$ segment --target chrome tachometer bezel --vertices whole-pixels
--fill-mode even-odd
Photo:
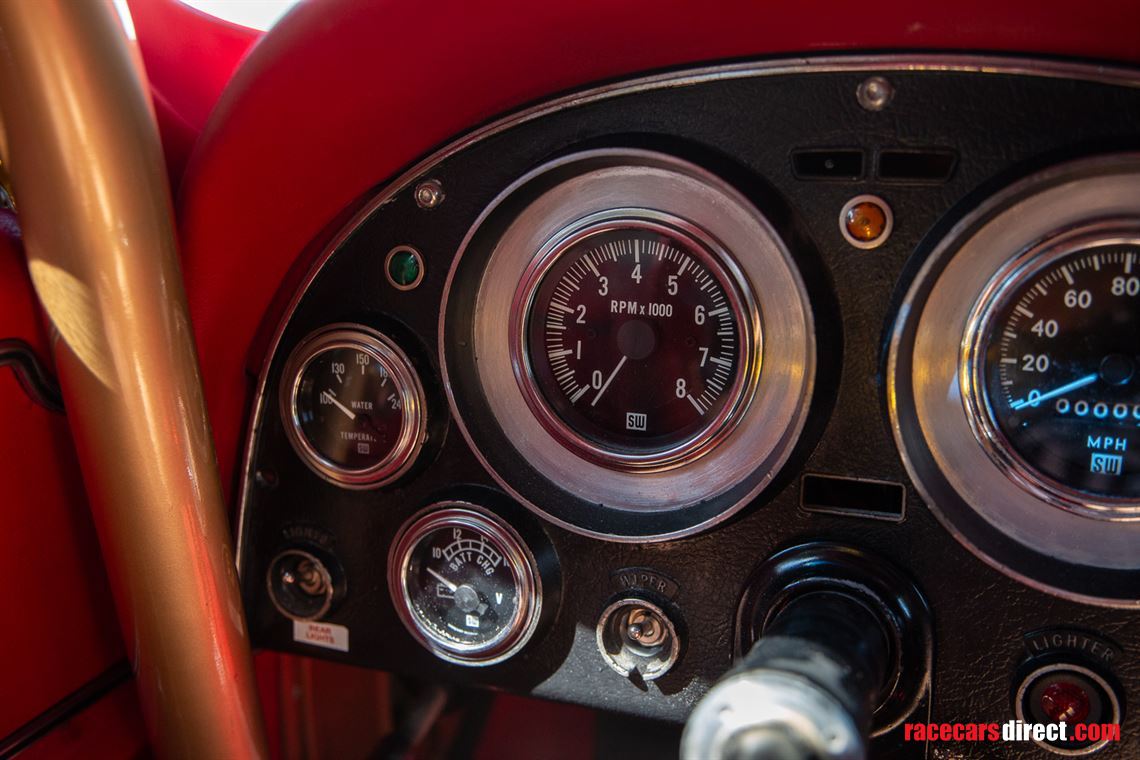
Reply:
[[[793,256],[768,219],[740,192],[702,167],[672,155],[632,148],[605,148],[574,153],[536,168],[499,194],[468,231],[449,272],[440,324],[440,354],[449,405],[464,437],[498,483],[527,508],[574,532],[615,541],[665,540],[699,532],[739,511],[773,480],[792,453],[808,414],[816,367],[813,312]],[[537,254],[562,231],[594,214],[642,208],[686,221],[729,253],[755,300],[753,337],[764,327],[763,355],[750,360],[756,389],[745,395],[738,419],[713,446],[675,466],[625,470],[602,464],[568,449],[531,410],[512,359],[512,306]],[[753,338],[753,355],[762,348]]]

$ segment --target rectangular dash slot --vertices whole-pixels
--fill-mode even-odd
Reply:
[[[808,180],[840,180],[851,181],[863,178],[863,152],[858,150],[797,150],[792,153],[793,172],[797,178]]]
[[[893,482],[814,474],[805,474],[801,481],[801,505],[807,511],[900,522],[905,515],[905,486]]]
[[[956,154],[950,150],[884,150],[879,153],[878,160],[877,175],[880,180],[913,183],[937,183],[947,181],[951,176],[955,168],[957,160]]]

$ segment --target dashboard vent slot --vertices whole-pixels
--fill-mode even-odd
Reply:
[[[905,512],[905,487],[901,484],[892,482],[813,474],[804,474],[801,483],[801,505],[806,511],[901,522]]]
[[[814,150],[797,150],[792,153],[793,172],[798,179],[807,180],[832,180],[853,181],[863,178],[864,152],[857,150]]]
[[[938,183],[947,181],[951,177],[957,162],[957,156],[952,150],[883,150],[878,157],[877,178],[887,181],[913,183]]]

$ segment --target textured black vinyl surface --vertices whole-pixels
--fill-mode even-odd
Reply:
[[[1132,696],[1140,685],[1140,613],[1068,602],[1015,582],[972,555],[936,520],[908,478],[886,419],[883,351],[902,296],[924,254],[952,223],[985,196],[1026,173],[1067,158],[1140,147],[1140,90],[1060,79],[928,71],[883,73],[897,89],[890,107],[876,114],[860,109],[853,94],[866,73],[815,73],[723,80],[624,95],[546,115],[469,146],[424,174],[441,180],[447,199],[435,210],[418,209],[409,188],[375,211],[329,260],[291,317],[272,365],[253,459],[254,469],[275,473],[272,486],[252,484],[242,532],[243,586],[254,645],[447,681],[494,687],[657,719],[683,721],[692,705],[731,664],[736,611],[753,568],[780,548],[815,539],[845,542],[887,556],[914,577],[934,613],[935,649],[932,693],[914,719],[953,722],[1005,722],[1011,718],[1012,675],[1026,657],[1023,633],[1047,627],[1077,627],[1097,632],[1123,648],[1112,669]],[[691,538],[661,543],[615,543],[584,537],[545,522],[498,494],[487,502],[524,532],[545,534],[558,564],[541,629],[521,653],[499,666],[467,668],[439,661],[415,642],[396,617],[385,579],[388,548],[404,520],[432,501],[457,496],[480,500],[483,488],[499,491],[449,417],[439,368],[438,327],[445,277],[462,239],[480,212],[513,180],[554,156],[597,146],[643,147],[675,153],[727,179],[764,211],[793,251],[813,299],[821,364],[812,410],[801,444],[772,487],[728,523]],[[300,461],[287,441],[276,409],[281,367],[290,349],[310,331],[339,320],[365,323],[396,338],[415,361],[430,398],[432,439],[420,464],[396,486],[374,491],[347,491],[321,480]],[[604,664],[593,641],[598,615],[622,588],[615,570],[648,567],[676,582],[673,601],[688,632],[680,661],[669,675],[644,687],[621,677]],[[293,643],[291,622],[276,612],[266,595],[265,572],[273,555],[302,538],[316,536],[340,560],[347,578],[348,594],[327,620],[350,628],[351,651],[344,653]],[[898,482],[906,488],[905,518],[899,523],[802,511],[799,478],[804,472]],[[894,210],[894,235],[878,250],[858,251],[845,243],[836,224],[840,207],[861,192],[882,195]],[[874,179],[879,150],[931,149],[956,155],[953,173],[945,182],[892,182]],[[864,152],[864,180],[796,179],[791,153],[812,148]],[[386,252],[398,244],[412,244],[427,257],[427,278],[415,291],[399,292],[386,283],[382,269]],[[1040,756],[1033,745],[950,745],[937,746],[943,757]],[[1134,757],[1140,754],[1140,716],[1126,716],[1126,742],[1100,756]],[[921,756],[924,748],[889,736],[875,742],[880,756]]]

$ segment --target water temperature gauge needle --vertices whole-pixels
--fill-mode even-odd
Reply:
[[[323,392],[326,398],[352,420],[356,419],[356,413],[349,409],[340,402],[339,402],[331,389],[329,389]]]

